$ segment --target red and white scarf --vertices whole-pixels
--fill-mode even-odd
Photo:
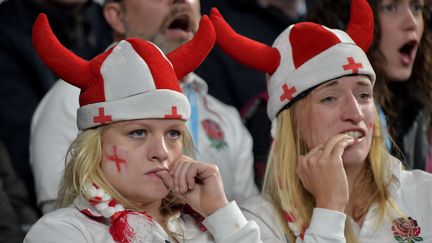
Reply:
[[[110,223],[109,231],[114,241],[124,243],[130,243],[153,242],[155,241],[157,226],[152,217],[146,214],[146,212],[136,212],[125,209],[123,205],[120,204],[101,188],[94,184],[89,184],[85,187],[87,192],[91,197],[88,202],[105,218],[109,219]]]

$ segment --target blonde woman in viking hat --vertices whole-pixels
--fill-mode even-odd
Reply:
[[[377,0],[369,0],[374,16],[375,27],[374,40],[367,54],[377,76],[377,81],[374,88],[378,111],[383,125],[382,129],[389,132],[394,140],[394,145],[388,139],[386,144],[392,154],[404,161],[409,168],[425,170],[432,173],[432,125],[431,121],[432,113],[432,57],[432,13],[427,6],[427,1],[421,0],[401,0],[397,1]],[[343,26],[347,21],[349,13],[346,6],[350,3],[345,1],[322,0],[308,12],[308,19],[329,26]]]
[[[59,195],[60,209],[46,215],[35,224],[25,238],[24,242],[164,242],[259,242],[259,231],[256,223],[247,221],[234,201],[229,203],[225,195],[220,174],[216,166],[190,159],[192,149],[191,138],[185,125],[190,116],[191,108],[186,96],[181,92],[178,80],[196,68],[203,60],[214,45],[215,37],[214,29],[208,17],[203,16],[198,32],[192,40],[165,56],[154,44],[140,39],[131,38],[121,41],[112,48],[89,61],[85,61],[63,47],[52,33],[45,15],[39,15],[33,27],[33,41],[37,52],[47,65],[67,82],[80,88],[80,107],[77,112],[77,124],[81,132],[70,148],[70,159],[66,169]]]
[[[217,10],[213,10],[211,16],[216,32],[218,44],[232,57],[253,68],[266,72],[268,76],[267,85],[269,94],[268,115],[273,123],[273,142],[267,167],[262,198],[255,198],[243,207],[246,217],[255,220],[261,227],[262,241],[267,242],[385,242],[432,242],[432,175],[421,171],[405,171],[400,161],[393,157],[386,151],[381,134],[379,120],[373,98],[373,87],[376,76],[365,54],[371,43],[373,34],[373,14],[366,0],[352,0],[351,5],[351,19],[346,31],[332,29],[310,22],[305,22],[292,25],[279,35],[272,47],[256,42],[238,34],[226,23]]]

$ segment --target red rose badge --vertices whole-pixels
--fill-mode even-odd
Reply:
[[[421,232],[421,228],[417,225],[417,221],[413,219],[410,217],[406,218],[400,218],[393,220],[392,226],[391,228],[393,232],[394,237],[398,242],[402,242],[413,243],[420,241],[423,241],[423,238],[419,236]]]
[[[223,149],[227,144],[224,139],[224,134],[220,127],[217,123],[212,120],[208,119],[204,119],[201,123],[203,127],[206,132],[207,136],[211,142],[211,146],[216,148],[218,150]]]

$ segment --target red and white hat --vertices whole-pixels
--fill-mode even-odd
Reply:
[[[327,81],[347,75],[357,74],[369,76],[373,84],[375,80],[375,73],[365,53],[370,46],[373,36],[373,13],[366,0],[352,0],[351,9],[351,18],[346,31],[331,29],[315,23],[307,22],[298,23],[290,26],[280,34],[271,47],[240,35],[233,30],[223,18],[217,9],[213,9],[210,16],[215,28],[218,45],[229,55],[238,61],[252,68],[265,72],[269,75],[267,81],[267,86],[269,97],[267,108],[268,117],[272,120],[286,107],[295,102],[297,96]]]
[[[153,44],[142,39],[132,38],[121,41],[107,51],[88,61],[77,56],[60,44],[50,28],[46,15],[40,14],[34,23],[32,35],[34,45],[37,52],[43,61],[61,78],[67,82],[81,89],[80,98],[80,105],[77,116],[77,123],[80,131],[104,124],[117,121],[149,118],[176,119],[188,120],[191,112],[190,104],[187,98],[182,92],[178,81],[197,67],[205,58],[214,45],[216,37],[212,23],[207,16],[203,16],[198,31],[192,40],[165,56],[160,49]]]

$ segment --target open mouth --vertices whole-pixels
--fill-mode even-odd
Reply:
[[[349,136],[354,138],[355,139],[363,138],[364,136],[364,134],[362,132],[358,131],[348,131],[343,133]]]
[[[414,54],[416,49],[418,45],[418,41],[414,40],[411,40],[403,45],[399,50],[399,52],[401,56],[402,62],[403,64],[407,65],[412,63],[414,59]]]
[[[191,22],[189,16],[185,15],[182,15],[178,16],[169,24],[168,29],[171,30],[178,30],[186,32],[190,32],[191,30]]]

